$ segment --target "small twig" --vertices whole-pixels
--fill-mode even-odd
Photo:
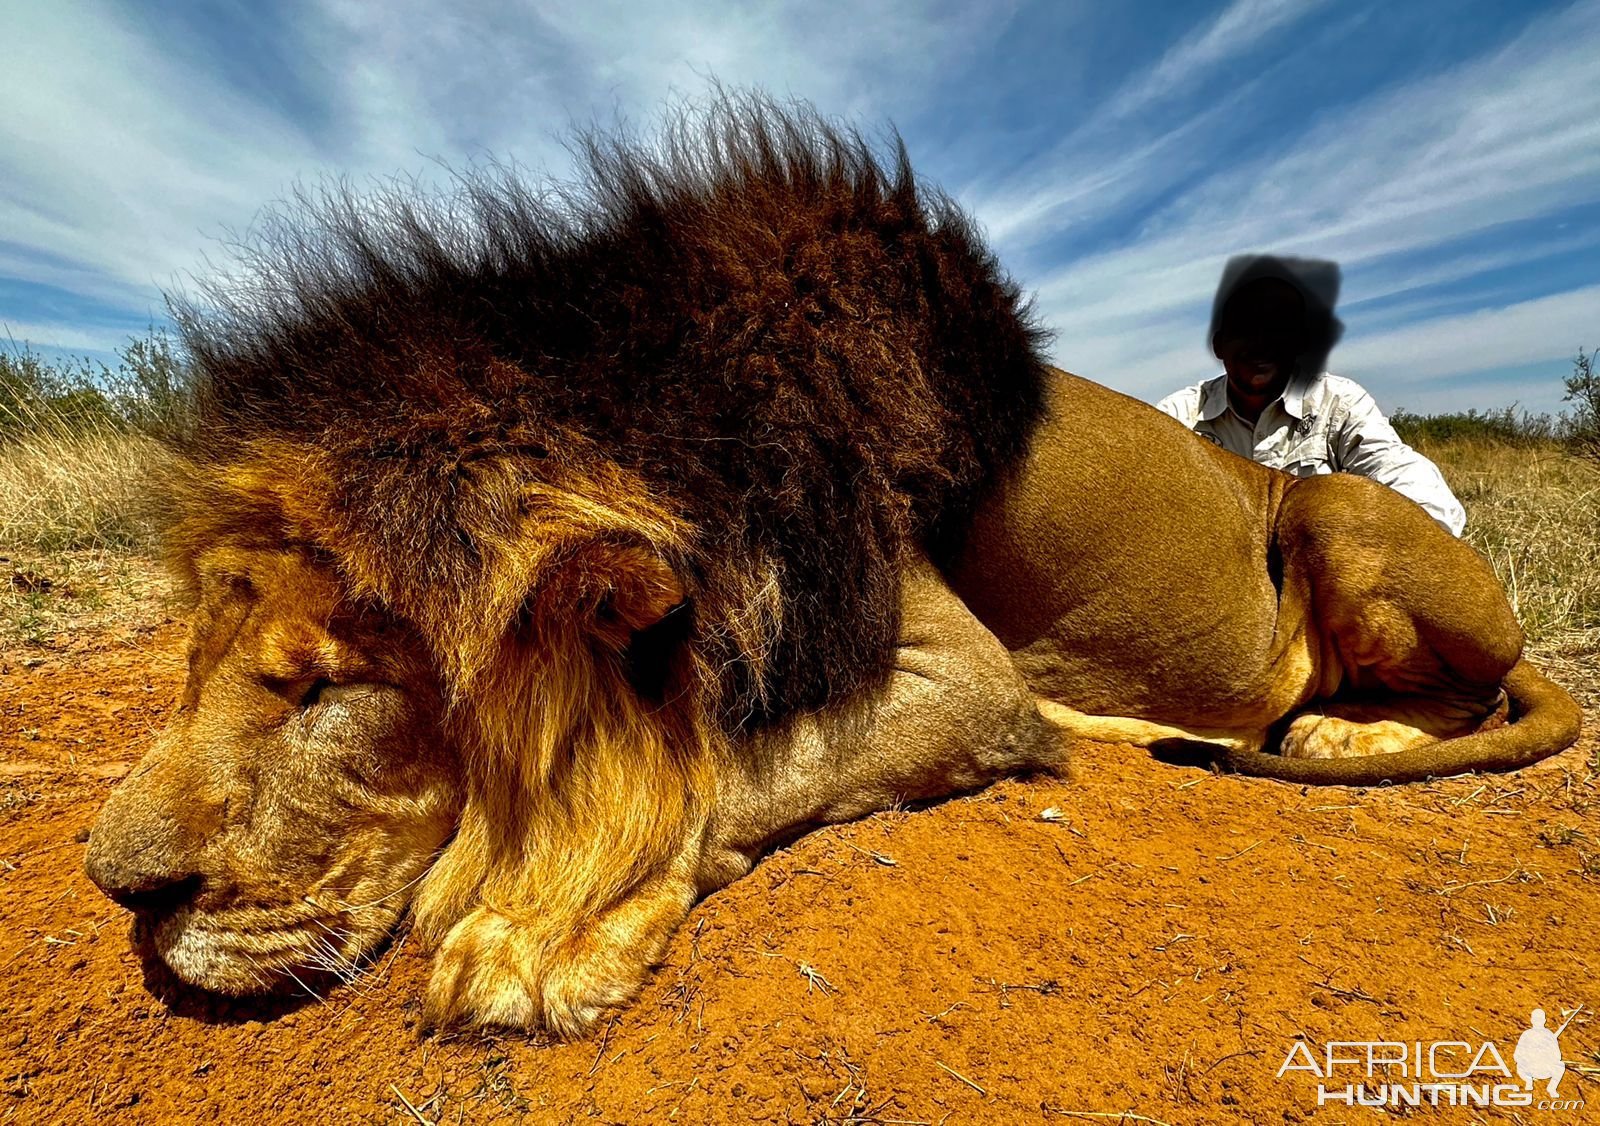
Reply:
[[[1221,1057],[1211,1063],[1202,1074],[1207,1074],[1221,1064],[1235,1058],[1247,1056],[1252,1057],[1261,1056],[1262,1050],[1241,1050]]]
[[[1214,859],[1225,862],[1233,860],[1249,852],[1262,843],[1262,840],[1258,840],[1233,854],[1225,856],[1219,856]]]
[[[897,862],[893,858],[875,851],[861,848],[846,840],[839,841],[858,853],[868,856],[880,865],[889,866],[897,866]]]
[[[431,1121],[424,1117],[422,1113],[415,1107],[403,1092],[395,1084],[390,1084],[391,1091],[398,1097],[405,1108],[416,1120],[422,1126],[436,1126]]]
[[[598,1067],[603,1057],[618,1018],[613,1016],[605,1031],[595,1058],[585,1077],[592,1076]]]
[[[837,991],[836,987],[819,971],[807,963],[798,963],[798,971],[808,980],[808,994],[814,987],[825,995],[831,995]]]
[[[1455,893],[1472,887],[1493,885],[1508,882],[1526,874],[1522,867],[1516,867],[1504,877],[1453,884],[1447,884],[1435,889],[1435,893],[1447,897]]]
[[[1172,1124],[1150,1117],[1138,1114],[1132,1111],[1116,1112],[1098,1112],[1066,1110],[1043,1104],[1041,1108],[1050,1113],[1062,1116],[1092,1119],[1105,1119],[1126,1122],[1146,1123],[1150,1126],[1172,1126]]]
[[[1310,983],[1315,987],[1325,989],[1337,995],[1374,1004],[1381,1007],[1382,1003],[1377,999],[1359,990],[1343,989],[1325,981]]]
[[[935,1060],[936,1065],[958,1080],[975,1090],[981,1095],[987,1096],[986,1090],[969,1078],[939,1061]]]

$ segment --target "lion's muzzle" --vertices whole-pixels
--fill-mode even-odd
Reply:
[[[203,844],[218,819],[192,793],[186,802],[161,793],[163,775],[160,751],[152,753],[111,795],[92,829],[85,859],[85,873],[111,900],[144,914],[170,913],[193,897],[201,883],[198,861]]]

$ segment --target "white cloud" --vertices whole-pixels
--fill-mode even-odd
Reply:
[[[1434,318],[1354,340],[1338,351],[1339,369],[1358,379],[1365,373],[1380,373],[1395,388],[1452,375],[1463,375],[1551,360],[1565,361],[1574,356],[1579,346],[1600,344],[1600,284],[1536,299],[1462,314]]]
[[[900,0],[865,6],[838,0],[799,5],[667,2],[516,3],[500,0],[448,5],[412,0],[375,5],[352,0],[319,0],[287,29],[301,75],[314,77],[334,141],[327,147],[283,109],[250,99],[227,80],[228,57],[207,57],[199,42],[174,44],[108,0],[24,7],[7,18],[14,49],[0,75],[0,146],[6,173],[0,196],[0,276],[61,289],[140,314],[161,307],[159,292],[222,251],[217,239],[247,227],[263,206],[302,182],[337,172],[355,182],[402,172],[436,175],[435,159],[457,164],[489,153],[560,174],[569,166],[560,138],[575,124],[609,123],[615,112],[646,125],[670,95],[705,91],[707,78],[803,94],[830,112],[881,120],[897,106],[914,105],[942,69],[1003,30],[1010,5]]]
[[[646,125],[666,96],[704,91],[706,77],[806,96],[826,110],[872,122],[926,112],[954,74],[997,42],[1016,6],[961,0],[752,4],[735,0],[431,3],[316,0],[288,27],[296,76],[310,85],[323,120],[310,124],[227,81],[231,60],[138,23],[139,8],[82,0],[73,4],[23,5],[7,19],[15,49],[0,72],[0,277],[57,288],[139,317],[161,309],[158,287],[171,283],[294,182],[338,171],[355,181],[491,152],[562,173],[567,159],[557,140],[571,126],[621,115]],[[1516,40],[1445,71],[1321,111],[1267,155],[1229,160],[1219,142],[1274,95],[1258,73],[1202,107],[1191,96],[1250,56],[1274,52],[1323,0],[1235,0],[1122,83],[1045,154],[995,180],[972,167],[966,196],[1008,262],[1029,264],[1045,319],[1059,330],[1057,359],[1084,374],[1151,398],[1212,369],[1203,343],[1211,292],[1226,256],[1254,249],[1335,257],[1348,267],[1353,330],[1334,362],[1382,386],[1466,369],[1488,355],[1509,366],[1543,355],[1540,333],[1566,351],[1585,327],[1582,291],[1520,304],[1488,283],[1475,297],[1498,308],[1490,335],[1463,313],[1440,317],[1437,287],[1571,248],[1574,241],[1550,232],[1525,242],[1464,239],[1600,199],[1600,84],[1590,79],[1600,47],[1600,5],[1590,0],[1534,19]],[[14,335],[80,347],[110,344],[102,327],[41,313],[10,319]],[[1101,235],[1105,218],[1144,215],[1137,229]],[[1094,248],[1062,264],[1057,247],[1067,241]]]
[[[1218,67],[1249,52],[1276,31],[1295,22],[1323,4],[1326,0],[1236,0],[1217,15],[1203,30],[1178,42],[1154,65],[1128,82],[1109,100],[1104,112],[1120,117],[1176,95],[1215,72]]]
[[[1127,242],[1029,280],[1038,286],[1041,312],[1060,334],[1056,352],[1063,363],[1150,399],[1211,369],[1203,343],[1211,293],[1227,255],[1256,250],[1331,257],[1356,270],[1383,272],[1385,289],[1405,289],[1410,275],[1450,280],[1434,258],[1463,236],[1600,199],[1600,84],[1572,79],[1591,68],[1600,39],[1600,6],[1589,2],[1538,22],[1510,45],[1435,77],[1382,93],[1317,123],[1285,151],[1238,166],[1227,165],[1146,222]],[[1375,364],[1378,381],[1403,378],[1403,366]],[[1364,298],[1357,271],[1344,299]],[[1355,337],[1334,356],[1346,365]],[[1463,278],[1473,259],[1455,259]],[[1049,199],[1030,206],[1048,213]]]
[[[222,223],[244,224],[282,186],[285,170],[313,163],[309,146],[289,123],[240,98],[219,82],[182,73],[172,58],[98,4],[22,8],[11,17],[11,31],[24,37],[29,47],[10,52],[0,79],[0,149],[7,153],[6,189],[0,195],[0,230],[31,253],[7,253],[3,265],[9,275],[140,308],[152,303],[154,285],[194,262],[203,231],[215,232]]]
[[[111,353],[126,345],[130,336],[135,334],[128,331],[108,330],[74,322],[52,321],[22,321],[0,320],[0,351],[8,352],[38,343],[46,343],[49,347],[73,353]]]

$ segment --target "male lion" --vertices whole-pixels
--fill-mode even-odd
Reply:
[[[472,181],[449,203],[336,201],[280,230],[256,271],[184,326],[198,379],[196,432],[170,485],[169,557],[195,602],[188,680],[168,730],[102,810],[87,852],[88,875],[137,914],[148,943],[182,979],[216,991],[246,993],[369,954],[406,910],[438,953],[426,1003],[432,1019],[578,1032],[635,991],[696,898],[744,873],[776,841],[904,799],[939,798],[1017,771],[1061,768],[1069,738],[1199,742],[1234,768],[1303,781],[1369,783],[1524,764],[1574,741],[1579,715],[1569,698],[1520,659],[1521,634],[1487,566],[1402,497],[1356,478],[1293,479],[1219,452],[1149,407],[1047,367],[1022,300],[954,205],[808,110],[740,98],[669,130],[657,148],[592,142],[587,192],[536,196],[507,179]]]

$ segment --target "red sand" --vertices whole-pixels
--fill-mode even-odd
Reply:
[[[418,998],[428,965],[405,941],[381,957],[362,985],[287,1002],[220,1002],[146,980],[127,938],[127,917],[81,876],[82,836],[107,790],[149,742],[181,677],[177,626],[81,638],[56,650],[0,656],[0,1122],[174,1121],[431,1122],[512,1120],[638,1122],[1108,1122],[1126,1110],[1163,1123],[1369,1121],[1372,1111],[1316,1107],[1316,1078],[1300,1072],[1275,1077],[1294,1039],[1331,1040],[1495,1040],[1506,1059],[1536,1005],[1554,1015],[1585,1005],[1561,1039],[1565,1058],[1592,1070],[1568,1072],[1561,1094],[1600,1105],[1596,979],[1600,860],[1594,741],[1519,775],[1380,790],[1310,790],[1167,765],[1129,747],[1080,747],[1075,778],[1018,780],[926,811],[889,814],[810,835],[698,907],[640,1000],[580,1042],[417,1035]],[[1583,1122],[1586,1111],[1528,1111],[1521,1121]]]

